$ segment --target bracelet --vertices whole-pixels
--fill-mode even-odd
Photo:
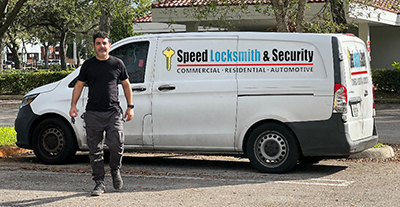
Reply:
[[[128,105],[126,106],[132,109],[134,108],[134,105]]]

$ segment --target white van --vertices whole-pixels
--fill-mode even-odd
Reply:
[[[133,121],[125,123],[125,150],[193,152],[247,156],[255,168],[262,172],[288,172],[300,161],[330,157],[345,157],[373,146],[378,142],[374,121],[373,87],[368,54],[364,43],[358,37],[336,34],[309,34],[230,32],[184,33],[149,35],[130,37],[113,44],[110,54],[123,59],[129,73],[135,103],[135,116]],[[80,117],[72,125],[69,114],[71,96],[79,68],[62,80],[30,91],[24,98],[15,124],[17,132],[18,146],[33,150],[38,158],[45,163],[61,163],[67,161],[79,150],[87,150],[83,121]],[[78,103],[80,115],[84,113],[88,90],[86,86]],[[122,108],[127,108],[124,94],[121,87],[119,91]]]

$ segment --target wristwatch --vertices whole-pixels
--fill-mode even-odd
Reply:
[[[134,105],[128,105],[127,107],[131,108],[132,110],[134,107]]]

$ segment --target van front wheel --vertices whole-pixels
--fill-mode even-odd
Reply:
[[[49,118],[39,123],[35,129],[33,133],[33,150],[37,158],[44,163],[49,164],[59,164],[64,163],[70,160],[75,154],[77,150],[76,143],[76,139],[72,129],[66,124],[63,120],[55,118]]]
[[[288,129],[284,125],[277,123],[266,123],[268,124],[263,124],[256,128],[250,135],[249,139],[247,143],[247,154],[249,158],[251,163],[257,170],[261,172],[272,173],[283,173],[289,171],[295,167],[300,156],[299,146],[294,134]]]

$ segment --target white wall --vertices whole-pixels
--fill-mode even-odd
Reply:
[[[383,27],[370,27],[371,49],[371,66],[373,69],[378,68],[392,68],[391,64],[395,61],[400,63],[400,27],[390,26]]]

